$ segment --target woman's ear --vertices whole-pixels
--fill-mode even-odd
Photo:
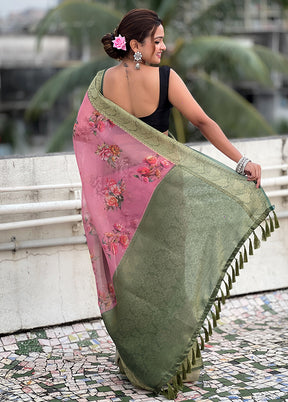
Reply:
[[[134,53],[138,51],[139,49],[139,44],[137,40],[136,39],[132,39],[130,42],[130,47]]]

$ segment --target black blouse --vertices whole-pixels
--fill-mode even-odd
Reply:
[[[169,80],[170,70],[170,66],[160,66],[159,69],[160,88],[159,103],[157,109],[151,114],[149,116],[141,117],[139,119],[161,132],[167,131],[169,127],[169,121],[170,111],[173,105],[169,102],[168,95]]]

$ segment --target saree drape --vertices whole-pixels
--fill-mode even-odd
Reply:
[[[91,83],[79,111],[73,134],[74,147],[82,182],[82,209],[83,221],[97,286],[100,310],[109,334],[115,343],[128,378],[135,384],[158,393],[168,386],[168,397],[173,398],[187,372],[202,366],[200,349],[208,339],[219,315],[219,310],[249,254],[260,245],[255,230],[261,223],[262,235],[265,240],[276,225],[269,214],[273,209],[263,190],[224,165],[166,136],[125,111],[103,96],[101,87],[103,74],[101,70]]]

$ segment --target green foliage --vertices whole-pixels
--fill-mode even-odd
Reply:
[[[99,40],[103,35],[105,33],[113,30],[118,23],[122,15],[123,14],[103,3],[86,0],[66,0],[57,7],[48,12],[44,18],[39,24],[36,31],[39,41],[41,40],[43,36],[49,32],[63,32],[69,37],[72,43],[80,46],[84,44],[84,42],[92,44]]]
[[[270,126],[254,107],[241,96],[221,82],[202,72],[194,76],[192,80],[188,82],[188,86],[195,98],[201,105],[208,114],[212,118],[220,125],[223,130],[229,137],[238,138],[242,138],[263,136],[276,134]]]
[[[154,10],[163,18],[166,31],[172,30],[175,39],[174,49],[163,59],[163,63],[168,64],[180,74],[196,99],[211,117],[216,120],[229,137],[245,137],[270,135],[275,133],[269,125],[254,107],[232,89],[234,83],[245,81],[256,82],[263,86],[271,86],[271,71],[277,71],[283,74],[288,74],[288,59],[282,55],[262,46],[253,46],[228,37],[210,35],[225,31],[225,23],[242,18],[239,10],[243,9],[245,0],[216,0],[203,9],[203,3],[196,0],[190,0],[189,6],[193,12],[189,26],[185,25],[184,18],[179,20],[179,15],[184,16],[186,0],[107,0],[67,0],[49,12],[40,24],[37,31],[39,40],[48,32],[65,32],[73,43],[80,48],[89,44],[95,49],[101,37],[107,32],[111,32],[118,24],[123,14],[131,8],[146,7]],[[69,96],[79,87],[87,88],[96,71],[113,65],[114,61],[107,57],[103,58],[103,50],[96,52],[94,60],[87,63],[79,63],[60,72],[47,82],[32,99],[27,116],[33,118],[43,111],[52,107],[59,98]],[[71,132],[75,116],[74,111],[67,121],[63,123],[49,147],[50,151],[61,150]],[[189,123],[176,111],[172,111],[172,126],[181,142],[188,139]],[[288,1],[278,1],[284,8]]]
[[[224,80],[232,82],[238,82],[244,80],[252,80],[264,85],[272,84],[270,77],[269,66],[261,60],[260,46],[258,46],[259,56],[254,50],[253,46],[248,46],[244,43],[238,42],[237,40],[221,36],[200,36],[186,42],[177,56],[182,60],[182,65],[188,70],[192,68],[202,69],[209,74],[216,73],[218,77]]]
[[[245,0],[217,0],[205,8],[201,7],[199,12],[193,20],[190,26],[190,31],[197,34],[202,33],[208,34],[222,32],[223,30],[223,25],[226,21],[239,19],[239,9],[243,9]]]
[[[10,117],[5,116],[4,114],[0,115],[0,143],[3,144],[8,144],[11,146],[12,150],[16,145],[15,131],[16,129],[14,120]]]
[[[58,128],[56,132],[53,136],[47,147],[47,152],[58,152],[63,149],[64,149],[67,144],[71,144],[73,128],[75,121],[76,121],[77,113],[76,111],[72,111],[69,115],[62,123]]]
[[[286,119],[280,119],[274,124],[276,132],[279,134],[288,134],[288,120]]]
[[[60,98],[66,96],[71,96],[74,89],[82,86],[86,87],[98,71],[114,64],[114,60],[105,58],[106,59],[98,59],[85,63],[77,63],[77,64],[62,70],[49,79],[37,92],[32,99],[26,113],[26,117],[29,119],[37,118],[41,113],[52,108],[56,101]]]

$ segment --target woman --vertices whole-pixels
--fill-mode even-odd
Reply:
[[[228,140],[218,125],[208,117],[194,99],[177,73],[166,66],[158,67],[162,54],[166,49],[162,22],[155,12],[144,9],[135,9],[126,14],[113,34],[107,34],[102,39],[105,51],[111,57],[121,62],[108,70],[99,72],[91,84],[80,108],[74,130],[74,146],[82,182],[82,207],[83,221],[97,285],[100,310],[106,326],[119,352],[118,364],[133,384],[155,392],[165,391],[168,398],[173,399],[180,388],[183,380],[196,380],[202,364],[200,349],[208,339],[219,315],[221,305],[247,257],[246,242],[250,255],[260,245],[254,230],[267,218],[272,207],[260,186],[261,168],[240,153]],[[172,106],[176,107],[184,116],[200,129],[204,136],[222,152],[237,163],[236,172],[168,137],[169,112]],[[275,229],[270,216],[262,230],[264,239]],[[254,235],[253,245],[250,236]]]

